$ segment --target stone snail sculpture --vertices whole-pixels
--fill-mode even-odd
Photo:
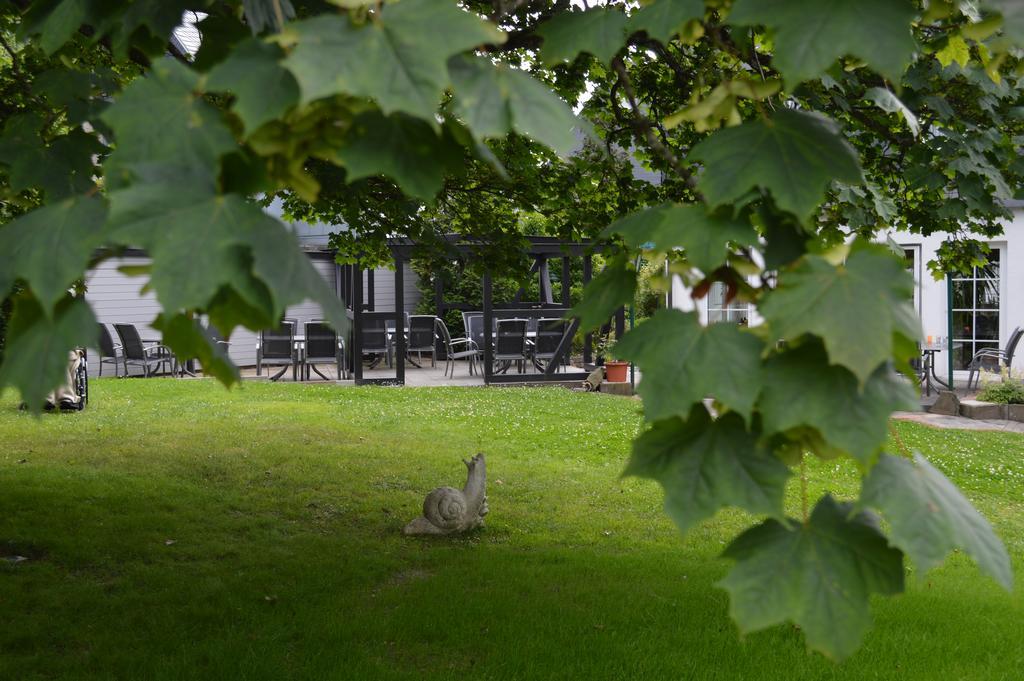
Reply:
[[[467,480],[462,490],[446,486],[434,489],[426,496],[423,506],[423,515],[413,520],[406,525],[403,531],[405,535],[444,535],[468,531],[483,526],[484,517],[489,511],[485,492],[486,482],[486,467],[484,455],[478,454],[468,460],[462,460],[468,470]]]

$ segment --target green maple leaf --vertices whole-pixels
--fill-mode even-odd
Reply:
[[[10,117],[0,138],[0,163],[7,165],[10,188],[15,192],[36,188],[43,190],[48,200],[57,200],[83,192],[93,187],[94,183],[92,178],[96,171],[93,161],[93,155],[103,153],[105,149],[94,136],[77,128],[50,141],[47,146],[38,133],[44,124],[43,119],[33,112]]]
[[[619,258],[609,263],[584,287],[582,300],[571,310],[570,315],[579,317],[581,330],[590,330],[606,322],[617,309],[632,302],[635,296],[637,285],[635,270],[628,266],[624,258]]]
[[[620,234],[629,247],[663,251],[669,251],[678,248],[684,249],[688,260],[705,273],[710,273],[725,263],[730,251],[728,245],[734,243],[745,246],[757,244],[757,234],[748,220],[726,215],[709,214],[703,206],[666,203],[634,212],[617,221],[604,230],[604,235]]]
[[[337,152],[337,158],[347,171],[347,181],[378,175],[385,175],[396,181],[407,194],[429,201],[433,200],[443,183],[446,171],[456,171],[463,161],[462,149],[446,134],[440,135],[424,120],[401,113],[385,116],[377,111],[368,111],[355,118],[343,145]]]
[[[896,257],[883,246],[860,243],[855,245],[845,264],[834,266],[821,256],[806,255],[794,269],[780,275],[778,288],[766,295],[759,309],[777,337],[794,340],[807,332],[823,339],[831,363],[848,367],[862,384],[896,352],[899,343],[896,334],[916,341],[919,334],[909,326],[905,305],[913,296],[913,279]]]
[[[22,22],[19,33],[23,40],[33,35],[39,35],[39,45],[48,56],[56,51],[68,41],[88,19],[93,0],[62,0],[57,2],[48,2],[36,3],[31,6]]]
[[[858,57],[894,83],[900,82],[903,71],[910,62],[916,46],[911,30],[911,24],[916,14],[914,5],[906,0],[737,0],[729,15],[729,22],[740,25],[765,25],[775,31],[775,48],[773,52],[773,65],[783,74],[790,89],[799,83],[822,75],[840,56],[851,55]]]
[[[161,314],[153,323],[153,327],[161,332],[163,343],[169,347],[177,358],[183,362],[189,359],[198,358],[202,365],[204,374],[214,377],[228,387],[239,380],[239,371],[231,360],[222,344],[215,342],[209,331],[198,324],[196,320],[185,314],[176,314],[169,317]]]
[[[459,55],[449,60],[448,67],[454,91],[454,111],[478,137],[502,137],[514,130],[548,146],[561,156],[567,156],[576,149],[579,143],[573,130],[583,126],[570,107],[544,84],[523,71],[501,63],[495,64],[483,57],[470,57]]]
[[[0,366],[0,387],[11,386],[19,390],[23,400],[31,410],[38,412],[49,392],[65,381],[69,351],[78,347],[95,347],[98,326],[92,310],[83,299],[66,297],[60,301],[52,313],[27,294],[14,297],[13,310],[7,330],[4,361]]]
[[[897,410],[914,410],[918,408],[917,392],[910,383],[885,366],[878,368],[861,388],[856,377],[846,368],[829,364],[827,355],[819,342],[807,343],[769,359],[765,364],[759,407],[763,420],[763,428],[766,433],[784,432],[791,429],[812,428],[831,446],[847,453],[868,466],[886,441],[889,414]]]
[[[276,319],[287,305],[310,299],[320,304],[327,319],[340,331],[346,328],[347,320],[342,303],[299,249],[296,237],[277,220],[240,195],[217,195],[197,182],[190,185],[185,178],[174,183],[162,182],[140,183],[110,194],[109,238],[118,243],[145,247],[152,257],[151,283],[164,310],[170,313],[204,308],[228,285],[239,293],[248,305],[264,313],[248,322],[248,326],[258,326],[264,319]]]
[[[0,291],[8,292],[16,278],[24,279],[42,306],[44,313],[50,315],[55,304],[63,297],[74,282],[81,277],[95,248],[102,244],[106,207],[102,199],[78,197],[46,205],[22,216],[0,228]]]
[[[297,43],[284,64],[294,75],[299,84],[303,103],[341,93],[375,99],[384,112],[403,111],[433,122],[443,92],[449,84],[447,61],[451,56],[482,44],[503,42],[505,36],[491,25],[447,0],[405,0],[399,3],[385,5],[378,19],[357,28],[347,17],[324,15],[295,23],[286,28],[282,40]]]
[[[693,405],[711,396],[727,407],[746,417],[750,416],[762,380],[761,355],[763,344],[757,337],[733,324],[716,324],[706,327],[701,325],[695,313],[664,309],[657,311],[648,321],[625,334],[615,347],[615,355],[635,363],[644,375],[638,390],[644,401],[646,419],[657,420],[673,416],[688,416]]]
[[[704,15],[704,0],[657,0],[633,12],[629,19],[626,32],[631,33],[643,30],[652,38],[666,44],[686,22],[695,19],[701,19]]]
[[[736,565],[718,584],[730,593],[730,615],[744,633],[760,630],[788,620],[798,625],[805,634],[808,646],[838,660],[846,658],[856,650],[870,625],[869,597],[874,593],[891,595],[902,592],[904,585],[902,553],[888,546],[874,519],[864,512],[849,518],[849,508],[827,495],[818,502],[806,524],[792,518],[786,523],[771,519],[744,532],[732,542],[723,555],[736,561]]]
[[[891,525],[890,544],[906,552],[922,572],[937,566],[952,549],[960,548],[973,558],[980,568],[990,575],[1009,591],[1014,583],[1009,554],[987,521],[963,495],[961,491],[919,453],[915,453],[913,462],[885,454],[872,469],[863,484],[860,503],[877,509],[883,513]]]
[[[895,94],[884,88],[874,87],[869,89],[865,93],[865,98],[869,99],[883,110],[889,113],[897,113],[902,115],[908,127],[916,138],[920,132],[920,126],[916,116]]]
[[[629,18],[620,10],[609,8],[594,8],[580,12],[562,12],[540,25],[536,31],[544,40],[539,54],[545,66],[552,66],[575,59],[577,55],[584,52],[591,54],[607,65],[624,45],[626,38],[626,28]]]
[[[970,60],[970,49],[963,37],[959,35],[953,35],[948,38],[946,45],[934,54],[943,67],[947,67],[955,61],[963,69]]]
[[[112,184],[111,189],[117,189],[126,182],[131,164],[170,161],[214,170],[218,157],[237,150],[237,145],[220,112],[204,101],[198,93],[198,76],[183,65],[173,60],[163,60],[154,63],[149,75],[133,82],[102,116],[115,132],[117,148],[105,165],[107,178]]]
[[[232,109],[241,119],[250,134],[265,123],[280,117],[299,101],[299,86],[291,72],[284,68],[280,62],[283,53],[280,47],[250,37],[234,48],[226,59],[212,68],[206,79],[206,88],[215,91],[229,91],[235,96]]]
[[[790,469],[758,443],[757,436],[747,431],[742,418],[733,412],[713,421],[702,404],[696,404],[687,419],[674,418],[658,421],[634,441],[632,457],[623,474],[655,479],[664,487],[666,510],[683,533],[698,521],[712,516],[723,507],[736,506],[752,513],[783,518],[783,498]]]
[[[760,187],[771,192],[777,206],[807,222],[824,198],[826,189],[834,179],[850,184],[860,184],[863,180],[857,153],[843,136],[834,122],[822,115],[785,109],[777,112],[769,119],[757,119],[735,127],[721,129],[695,146],[690,154],[690,160],[703,162],[704,170],[699,179],[698,187],[712,205],[717,206],[737,200],[754,187]]]

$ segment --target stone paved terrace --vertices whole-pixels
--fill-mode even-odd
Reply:
[[[468,363],[464,361],[455,361],[454,377],[444,375],[445,362],[438,362],[435,368],[430,367],[430,361],[427,357],[422,368],[417,368],[409,364],[406,365],[405,382],[407,386],[416,387],[439,386],[483,386],[483,379],[481,374],[470,375]],[[392,378],[396,375],[394,369],[378,367],[371,370],[364,366],[363,377],[367,379],[381,379]],[[271,371],[270,376],[278,372],[281,367],[269,367],[265,369],[262,376],[257,377],[255,367],[245,367],[240,371],[244,380],[268,380],[267,369]],[[319,365],[321,372],[332,379],[337,375],[333,366]],[[281,378],[280,382],[292,382],[292,373],[290,368]],[[332,380],[331,383],[342,385],[352,385],[354,381],[350,380]],[[313,383],[327,383],[314,373],[311,378]],[[573,369],[579,372],[583,369]]]

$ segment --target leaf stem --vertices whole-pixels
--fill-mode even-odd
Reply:
[[[273,0],[273,6],[277,23],[277,28],[279,32],[283,30],[285,21],[283,12],[280,4],[280,0]]]
[[[808,494],[807,489],[806,458],[806,454],[801,454],[800,463],[801,498],[802,510],[802,517],[804,525],[807,525],[808,521]]]

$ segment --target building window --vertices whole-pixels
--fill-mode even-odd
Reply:
[[[960,347],[953,350],[954,369],[966,370],[975,353],[984,348],[999,349],[1000,307],[1000,249],[993,248],[988,257],[988,264],[974,268],[970,277],[954,276],[952,283],[952,323],[954,343],[961,343]]]
[[[725,322],[733,322],[744,326],[748,325],[751,307],[748,302],[734,299],[726,304],[727,286],[721,282],[714,282],[711,286],[708,298],[708,323]]]
[[[921,311],[921,301],[920,297],[921,293],[920,274],[920,254],[919,247],[913,246],[904,246],[903,249],[905,268],[913,277],[914,281],[914,289],[913,302],[915,311],[920,315]]]

